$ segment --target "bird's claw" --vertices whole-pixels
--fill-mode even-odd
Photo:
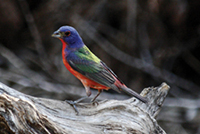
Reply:
[[[96,101],[91,101],[91,102],[93,105],[98,106],[100,104]]]
[[[76,106],[76,104],[77,104],[87,98],[89,98],[86,96],[87,97],[83,97],[75,101],[69,100],[64,100],[73,107],[77,115],[79,115],[79,112]]]
[[[79,112],[76,106],[76,104],[79,102],[70,100],[64,100],[73,107],[77,115],[79,115]]]

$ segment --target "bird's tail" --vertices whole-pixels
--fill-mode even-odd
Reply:
[[[120,89],[127,93],[132,95],[136,98],[143,102],[143,103],[147,103],[147,98],[143,97],[131,89],[125,86],[125,85],[122,85],[121,87],[120,85]]]

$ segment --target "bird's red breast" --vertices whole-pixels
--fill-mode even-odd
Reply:
[[[63,62],[65,66],[68,70],[70,72],[81,81],[84,86],[89,86],[90,88],[99,89],[97,90],[103,89],[107,90],[111,88],[106,86],[105,86],[98,83],[86,77],[80,73],[74,70],[69,64],[66,59],[67,54],[68,55],[66,51],[65,50],[66,46],[67,48],[67,44],[61,39],[60,39],[63,45],[62,48],[62,54]]]

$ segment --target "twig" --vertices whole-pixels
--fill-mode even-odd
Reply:
[[[50,65],[48,61],[49,59],[47,57],[45,50],[43,46],[42,40],[40,36],[40,34],[34,20],[34,18],[30,11],[29,6],[26,0],[18,0],[20,6],[23,14],[27,23],[29,29],[35,44],[37,52],[38,52],[40,60],[45,70],[47,70],[47,72],[49,72],[48,70],[50,70]]]
[[[137,36],[136,32],[137,30],[137,25],[136,21],[137,15],[137,0],[127,0],[127,31],[128,35],[129,35],[135,40],[131,40],[135,42],[128,42],[128,43],[136,45],[135,43]]]
[[[138,30],[138,34],[139,42],[141,47],[140,51],[141,49],[140,53],[141,59],[142,60],[147,63],[149,64],[153,64],[152,57],[150,53],[149,46],[150,45],[149,42],[149,37],[147,31],[147,23],[143,21],[143,22],[140,23],[138,27],[139,27]]]
[[[178,107],[188,109],[199,109],[200,107],[200,99],[189,99],[177,98],[179,99],[173,98],[167,98],[165,102],[164,106],[169,107]]]

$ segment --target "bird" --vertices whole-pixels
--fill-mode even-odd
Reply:
[[[76,29],[71,26],[62,26],[52,34],[52,37],[58,38],[62,43],[62,59],[65,66],[68,70],[70,72],[77,78],[80,80],[84,87],[86,91],[87,96],[83,97],[76,101],[68,101],[69,103],[74,105],[73,106],[77,112],[75,105],[77,103],[81,101],[86,98],[90,97],[91,93],[91,88],[93,89],[97,89],[98,91],[97,95],[90,101],[94,103],[96,99],[100,94],[103,90],[107,90],[112,89],[120,93],[122,91],[132,95],[133,96],[144,103],[148,102],[147,101],[147,98],[145,98],[126,86],[110,68],[101,60],[94,54],[93,54],[85,44]]]

